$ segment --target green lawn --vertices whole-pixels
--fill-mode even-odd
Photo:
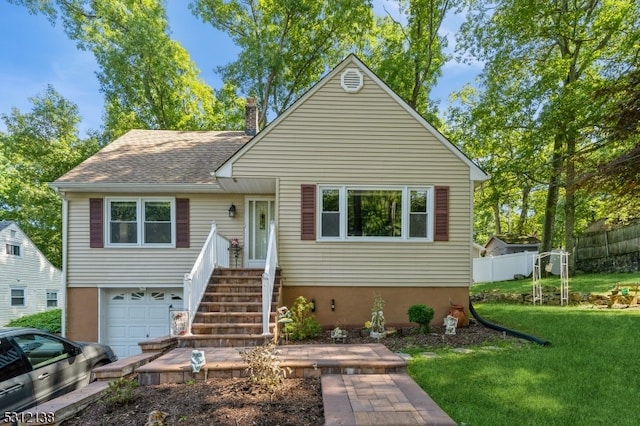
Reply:
[[[592,293],[608,293],[616,286],[631,288],[640,287],[640,274],[636,273],[618,273],[616,274],[594,274],[580,275],[569,278],[569,288],[571,292]],[[508,293],[522,293],[531,292],[532,286],[532,278],[514,281],[505,281],[489,283],[475,283],[470,290],[471,294],[494,291]],[[559,277],[543,278],[540,285],[545,286],[551,286],[560,287],[560,281]]]
[[[598,310],[582,307],[537,306],[514,304],[484,304],[475,304],[476,311],[485,319],[551,341],[551,346],[544,347],[533,343],[504,344],[498,351],[476,348],[471,354],[458,354],[445,349],[438,350],[439,358],[416,357],[409,363],[409,374],[458,424],[464,423],[468,426],[489,425],[635,425],[640,423],[640,362],[638,358],[640,347],[640,310]],[[640,282],[640,273],[632,277],[628,275],[608,275],[584,276],[575,280],[580,288],[595,287],[608,291],[612,282]]]

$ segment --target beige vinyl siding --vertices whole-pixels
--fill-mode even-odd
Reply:
[[[47,310],[47,291],[57,291],[58,301],[58,308],[64,308],[62,274],[60,270],[54,267],[18,226],[12,224],[0,231],[0,326],[4,325],[13,319]],[[24,288],[25,306],[11,306],[11,288]],[[20,256],[6,254],[6,244],[18,245],[20,249]],[[15,231],[15,237],[11,237],[11,231]]]
[[[326,286],[468,286],[472,279],[470,258],[472,185],[469,166],[443,144],[381,88],[365,77],[365,87],[357,94],[346,94],[339,85],[339,75],[308,98],[233,163],[233,177],[278,177],[279,262],[288,285],[305,286],[321,285]],[[422,186],[445,185],[450,187],[450,232],[448,242],[429,242],[301,241],[300,236],[300,184],[349,185],[409,185]]]
[[[154,197],[190,198],[190,248],[121,248],[115,247],[89,248],[89,198],[118,197],[122,194],[68,194],[69,206],[67,281],[69,287],[111,286],[116,287],[171,287],[182,286],[184,274],[189,272],[209,232],[212,222],[216,221],[219,234],[228,237],[242,237],[244,229],[242,219],[228,217],[229,206],[234,203],[239,210],[242,218],[243,196],[231,194],[226,195],[153,194]],[[135,195],[142,197],[146,194]]]
[[[281,203],[279,214],[279,259],[287,284],[296,285],[344,285],[365,286],[374,285],[431,286],[440,287],[469,285],[471,271],[470,266],[469,233],[470,225],[468,209],[462,210],[458,206],[464,206],[469,191],[456,192],[452,191],[450,201],[450,240],[446,242],[379,242],[349,241],[331,242],[301,241],[299,233],[299,187],[297,183],[287,186],[281,181],[281,201],[286,199],[289,203]]]

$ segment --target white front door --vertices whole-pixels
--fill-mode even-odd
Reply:
[[[245,209],[247,213],[245,227],[247,234],[245,237],[245,245],[246,267],[253,268],[264,268],[267,251],[269,224],[275,217],[275,199],[272,197],[262,197],[260,198],[247,198]]]
[[[109,344],[119,358],[123,358],[140,353],[139,342],[152,338],[170,335],[169,313],[170,309],[182,309],[183,301],[181,288],[157,289],[121,288],[119,289],[105,289],[103,293],[104,313],[103,323],[104,343]]]

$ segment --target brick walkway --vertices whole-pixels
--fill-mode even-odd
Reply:
[[[371,374],[400,373],[406,371],[406,361],[380,343],[359,345],[341,344],[319,345],[287,345],[279,347],[282,367],[287,367],[291,369],[290,377],[317,377],[328,374]],[[192,374],[190,360],[192,348],[178,348],[145,365],[136,368],[141,385],[154,385],[162,383],[182,383],[192,380],[204,380],[215,377],[242,377],[247,367],[240,354],[241,348],[199,348],[204,351],[206,362],[199,373]],[[110,366],[104,366],[101,370],[107,370]]]
[[[326,375],[321,378],[322,383],[323,401],[326,426],[367,425],[440,425],[456,426],[455,422],[405,373],[390,374],[348,375]]]
[[[281,347],[282,366],[288,366],[293,372],[292,377],[321,377],[325,422],[325,426],[406,425],[437,425],[456,426],[455,422],[406,374],[406,362],[404,358],[392,352],[382,344],[350,345],[331,344],[327,345],[286,345]],[[199,373],[192,373],[190,362],[191,348],[177,348],[144,365],[142,360],[143,356],[126,358],[96,370],[99,380],[109,380],[136,371],[140,385],[150,385],[162,383],[182,383],[192,380],[205,380],[216,377],[240,377],[246,374],[246,365],[240,355],[241,348],[200,348],[205,352],[206,362]],[[37,412],[56,412],[56,421],[61,421],[77,412],[89,403],[94,403],[106,386],[106,382],[98,381],[87,387],[46,403],[37,408]]]

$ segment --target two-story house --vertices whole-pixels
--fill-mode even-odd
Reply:
[[[0,327],[6,324],[11,320],[50,309],[63,307],[63,283],[61,271],[53,266],[14,221],[2,220],[0,224]]]

